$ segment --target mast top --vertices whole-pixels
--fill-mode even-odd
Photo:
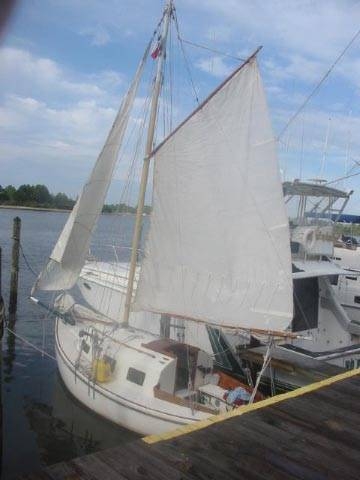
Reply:
[[[167,0],[164,7],[164,14],[168,13],[170,16],[175,7],[174,6],[174,1],[172,0]]]

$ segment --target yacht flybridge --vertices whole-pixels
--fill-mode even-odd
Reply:
[[[293,339],[283,347],[307,356],[327,361],[342,367],[360,364],[360,319],[350,315],[345,303],[344,281],[350,276],[356,279],[360,272],[351,272],[341,266],[334,255],[334,242],[336,238],[334,227],[334,223],[341,215],[352,193],[334,188],[324,182],[305,182],[296,181],[283,183],[284,197],[288,208],[290,227],[294,290],[294,316],[291,326],[292,332],[300,333],[309,339]]]
[[[143,434],[164,432],[177,426],[193,422],[261,398],[258,391],[217,370],[211,353],[197,347],[197,337],[188,334],[191,328],[256,332],[260,335],[288,337],[287,329],[293,315],[291,261],[288,224],[280,180],[275,141],[272,131],[263,87],[255,56],[259,49],[242,64],[201,104],[154,148],[155,136],[167,49],[167,37],[173,23],[178,27],[174,3],[170,0],[149,43],[103,148],[47,263],[34,286],[34,290],[61,291],[52,309],[56,316],[56,352],[59,369],[66,386],[77,399],[104,417]],[[86,262],[92,235],[102,208],[118,157],[122,158],[122,144],[145,64],[155,61],[155,80],[151,81],[146,139],[143,152],[143,163],[130,264]],[[154,163],[152,215],[143,258],[138,255],[146,187],[149,174],[150,161]],[[181,338],[170,338],[174,321],[186,332]],[[78,284],[84,297],[76,302],[71,291]]]
[[[309,369],[313,369],[317,375],[326,374],[326,366],[316,366],[315,360],[326,362],[338,367],[351,368],[360,366],[360,307],[356,300],[360,298],[359,280],[360,272],[353,254],[349,258],[349,250],[334,248],[335,235],[335,223],[342,213],[352,193],[337,189],[322,181],[303,181],[283,182],[284,199],[288,209],[292,263],[294,314],[289,330],[298,337],[277,344],[272,353],[274,365],[266,369],[263,375],[264,382],[275,385],[280,389],[286,390],[305,385],[309,382]],[[230,336],[229,341],[245,364],[264,353],[264,347],[258,341],[253,348],[249,337],[240,337]]]

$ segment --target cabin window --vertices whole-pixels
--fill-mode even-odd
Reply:
[[[299,249],[300,245],[298,242],[295,242],[291,241],[290,244],[291,252],[292,254],[296,254],[299,253]]]
[[[360,296],[354,296],[354,303],[360,304]]]
[[[333,284],[334,286],[338,285],[338,281],[339,275],[329,275],[329,280],[332,286]]]
[[[357,277],[349,276],[344,277],[349,280],[356,281],[357,279]]]
[[[86,289],[91,290],[91,288],[89,284],[85,282],[83,284]]]
[[[133,368],[129,368],[127,375],[127,380],[138,385],[142,386],[144,382],[145,377],[145,373],[139,370]]]
[[[304,279],[296,279],[293,284],[294,290],[294,316],[292,324],[292,331],[294,332],[317,328],[318,324],[318,316],[319,288],[317,278],[306,278]]]

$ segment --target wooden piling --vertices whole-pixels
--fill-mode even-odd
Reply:
[[[19,262],[20,240],[21,220],[19,217],[15,217],[13,223],[13,232],[12,261],[11,274],[10,287],[9,310],[9,314],[13,316],[16,312],[17,308],[18,282]]]
[[[2,469],[3,447],[3,416],[2,393],[2,340],[4,331],[5,313],[5,307],[2,295],[2,250],[0,246],[0,476],[1,478]]]
[[[4,330],[5,314],[5,307],[2,295],[2,249],[0,246],[0,356],[1,354],[1,342],[3,335]],[[1,384],[0,382],[0,386],[1,388]]]

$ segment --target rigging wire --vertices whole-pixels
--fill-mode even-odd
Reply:
[[[137,132],[137,137],[135,140],[135,149],[133,153],[131,162],[127,173],[127,177],[124,185],[121,192],[120,197],[120,202],[129,203],[132,191],[131,187],[132,179],[134,176],[134,170],[137,164],[137,158],[141,144],[144,134],[144,129],[147,119],[148,112],[150,103],[151,91],[153,86],[151,80],[149,80],[145,100],[141,112],[141,123],[140,125],[135,122],[132,131],[122,149],[123,152],[128,148],[133,136],[135,137],[135,133]],[[151,79],[153,76],[155,67],[153,64],[149,74]],[[158,30],[157,28],[154,32],[152,40],[154,39]],[[162,22],[159,22],[158,29],[159,27]]]
[[[163,122],[163,139],[172,131],[173,115],[173,66],[172,62],[173,54],[173,38],[171,25],[170,24],[168,39],[168,50],[169,54],[166,54],[165,58],[164,67],[163,90],[163,100],[162,104]]]
[[[248,403],[249,403],[249,405],[253,403],[258,390],[259,385],[262,377],[265,371],[269,365],[271,361],[271,355],[273,344],[273,340],[271,336],[270,335],[269,340],[268,347],[264,356],[263,364],[261,369],[260,372],[258,372],[256,381]]]
[[[168,65],[169,75],[169,94],[170,98],[169,99],[170,105],[169,124],[168,126],[169,132],[172,131],[173,127],[173,80],[174,74],[173,70],[174,70],[172,59],[173,58],[173,54],[172,53],[174,49],[173,44],[172,32],[172,28],[170,28],[170,49],[171,53],[169,57]]]
[[[277,137],[279,139],[285,132],[288,128],[290,124],[294,121],[317,92],[336,66],[359,36],[360,34],[360,28],[341,52],[314,88],[297,110],[290,118],[282,129]]]
[[[130,203],[132,195],[133,188],[135,183],[135,177],[136,173],[140,160],[140,151],[143,146],[144,148],[145,134],[146,130],[145,127],[148,121],[148,117],[150,112],[151,98],[151,90],[152,86],[150,81],[147,97],[144,103],[142,115],[142,119],[141,123],[139,127],[138,138],[135,149],[132,159],[129,172],[127,190],[127,203]],[[123,200],[126,201],[126,198]]]
[[[139,158],[139,153],[144,139],[145,125],[146,124],[149,112],[150,100],[150,96],[149,91],[144,102],[141,114],[142,119],[140,125],[138,125],[138,135],[135,143],[135,147],[127,174],[126,182],[122,190],[120,198],[120,203],[130,203],[133,183],[136,172],[136,168],[138,164]]]
[[[331,128],[331,117],[328,118],[328,122],[325,140],[323,148],[322,156],[320,164],[319,178],[322,179],[324,175],[325,164],[327,159],[328,149],[329,139]]]
[[[194,95],[197,105],[200,105],[198,93],[195,86],[191,72],[189,62],[188,60],[180,33],[178,21],[175,8],[174,7],[173,16],[175,25],[178,39],[180,44],[182,53],[183,55],[185,66],[187,70]]]
[[[303,170],[304,152],[304,140],[305,126],[304,117],[302,123],[301,143],[301,152],[299,170],[299,175],[300,181],[302,178]]]
[[[217,54],[236,60],[241,61],[245,61],[245,59],[240,57],[229,54],[226,53],[200,44],[186,40],[183,38],[179,36],[179,40],[184,43],[188,44],[195,47],[210,51]]]
[[[354,177],[358,175],[360,175],[360,172],[352,173],[354,174],[351,173],[355,168],[360,167],[360,162],[353,158],[349,159],[355,164],[348,170],[347,175],[335,179],[331,181],[325,183],[325,185],[327,185],[337,183],[352,177]]]
[[[356,173],[347,175],[347,176],[340,177],[336,179],[325,183],[324,185],[328,185],[336,183],[346,179],[360,175],[360,172],[358,172]]]

